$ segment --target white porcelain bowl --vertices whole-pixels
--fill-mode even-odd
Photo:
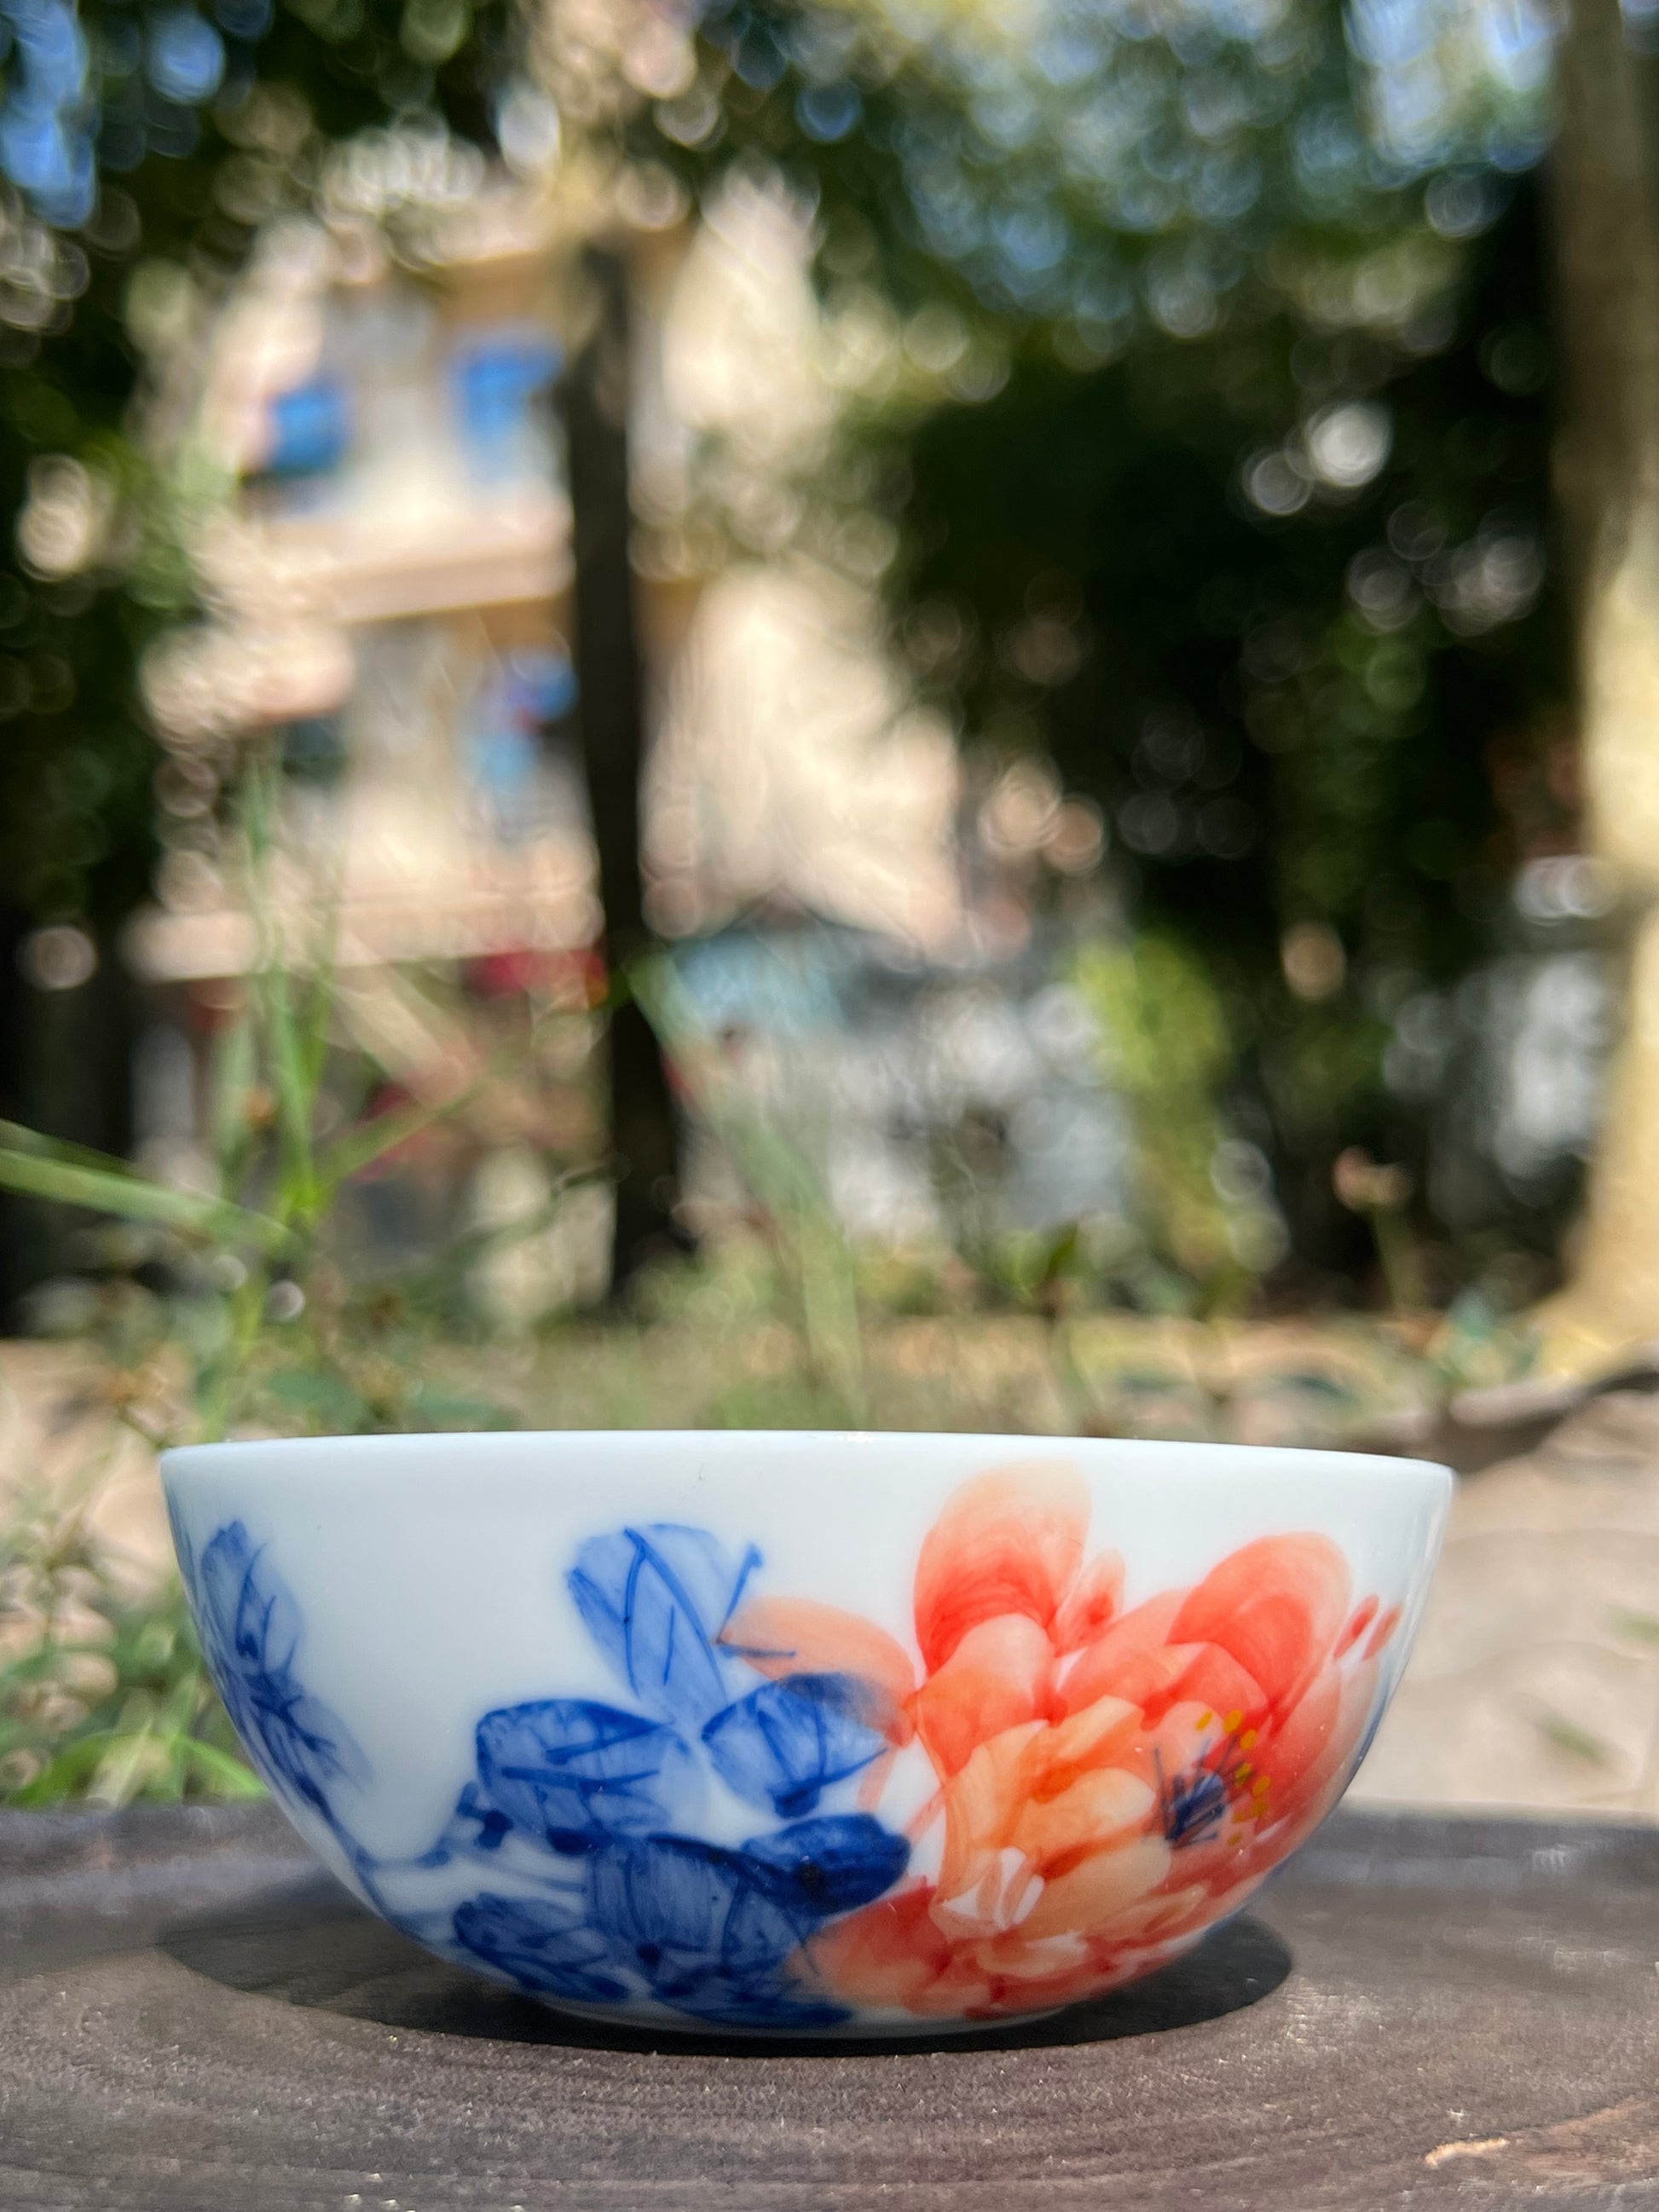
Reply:
[[[664,2026],[770,2033],[916,2033],[1054,2009],[1157,1968],[1237,1908],[1335,1802],[1360,1760],[1405,1661],[1440,1539],[1451,1478],[1427,1463],[1277,1449],[951,1436],[639,1432],[416,1437],[215,1444],[167,1453],[162,1471],[180,1564],[205,1652],[250,1759],[316,1853],[374,1911],[438,1954],[566,2008]]]

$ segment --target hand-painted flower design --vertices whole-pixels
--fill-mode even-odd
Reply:
[[[996,1469],[958,1487],[923,1540],[914,1579],[915,1649],[849,1611],[756,1591],[758,1553],[733,1554],[707,1530],[665,1523],[621,1528],[583,1543],[566,1578],[577,1612],[629,1703],[550,1696],[489,1711],[474,1730],[474,1770],[441,1838],[418,1859],[378,1858],[357,1842],[334,1802],[334,1785],[368,1777],[339,1719],[307,1692],[295,1673],[299,1613],[239,1521],[219,1530],[198,1561],[176,1531],[209,1662],[250,1754],[276,1792],[321,1818],[380,1911],[429,1947],[569,2005],[659,2006],[711,2025],[789,2032],[837,2027],[855,2012],[978,2017],[1055,2008],[1147,1971],[1234,1909],[1322,1817],[1356,1764],[1382,1705],[1380,1665],[1397,1615],[1352,1599],[1346,1561],[1326,1537],[1287,1534],[1243,1545],[1195,1583],[1123,1607],[1124,1563],[1110,1551],[1086,1556],[1090,1492],[1075,1470],[1059,1464]],[[903,1832],[877,1817],[884,1797],[921,1806]]]
[[[295,1797],[332,1826],[336,1823],[330,1786],[339,1780],[362,1781],[368,1775],[362,1754],[336,1714],[306,1692],[294,1668],[301,1630],[299,1613],[284,1585],[272,1573],[240,1521],[220,1528],[198,1561],[182,1532],[174,1528],[182,1571],[191,1595],[204,1657],[223,1702],[254,1766],[274,1792]]]
[[[1379,1705],[1379,1656],[1396,1623],[1372,1598],[1353,1606],[1346,1564],[1334,1544],[1317,1534],[1271,1536],[1235,1550],[1194,1587],[1167,1591],[1122,1611],[1123,1563],[1110,1552],[1085,1558],[1090,1501],[1084,1480],[1069,1468],[1034,1466],[987,1473],[957,1491],[923,1543],[914,1587],[919,1677],[902,1648],[865,1621],[812,1603],[755,1598],[738,1612],[727,1636],[782,1683],[795,1667],[861,1668],[916,1732],[936,1774],[938,1792],[911,1829],[914,1844],[939,1827],[938,1871],[822,1929],[807,1945],[812,1968],[828,1990],[854,2004],[978,2017],[1052,2007],[1099,1991],[1153,1965],[1237,1907],[1320,1819],[1348,1778]]]
[[[882,1896],[905,1872],[909,1845],[865,1810],[821,1811],[823,1801],[885,1753],[887,1709],[877,1687],[835,1671],[768,1682],[721,1636],[759,1557],[751,1550],[734,1564],[707,1531],[665,1525],[623,1530],[586,1543],[567,1581],[580,1616],[643,1711],[579,1698],[546,1698],[487,1712],[475,1729],[476,1768],[441,1838],[416,1861],[389,1860],[366,1850],[338,1812],[332,1785],[368,1779],[366,1764],[338,1718],[306,1692],[295,1672],[301,1619],[292,1599],[238,1521],[217,1531],[198,1562],[182,1528],[174,1534],[213,1675],[251,1757],[275,1794],[322,1820],[378,1910],[416,1939],[567,2003],[614,2005],[646,1999],[712,2024],[803,2032],[844,2022],[848,2008],[818,1989],[804,1966],[805,1945],[830,1922]],[[731,1845],[691,1831],[719,1791],[761,1812],[765,1826]],[[485,1868],[487,1885],[469,1895],[468,1870]]]
[[[477,1774],[428,1864],[489,1852],[518,1872],[517,1894],[495,1883],[454,1911],[453,1940],[477,1960],[531,1990],[574,2002],[616,2004],[643,1997],[714,2024],[801,2030],[837,2025],[848,2014],[802,1971],[804,1945],[834,1918],[882,1896],[905,1871],[909,1846],[865,1811],[819,1812],[822,1801],[884,1755],[888,1709],[878,1689],[851,1671],[827,1671],[763,1682],[724,1635],[760,1559],[751,1548],[735,1562],[706,1530],[656,1524],[601,1535],[583,1545],[567,1581],[581,1620],[640,1710],[559,1698],[488,1713],[477,1728]],[[695,1826],[720,1790],[777,1822],[732,1845],[708,1841]]]

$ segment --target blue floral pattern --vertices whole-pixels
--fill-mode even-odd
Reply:
[[[198,1563],[180,1534],[179,1548],[207,1664],[253,1765],[274,1792],[292,1794],[327,1820],[331,1813],[330,1786],[338,1780],[366,1781],[367,1763],[338,1717],[305,1690],[294,1668],[301,1630],[297,1609],[284,1585],[273,1575],[239,1520],[219,1530]]]
[[[887,1747],[882,1693],[853,1674],[800,1674],[766,1681],[722,1638],[761,1559],[751,1546],[736,1560],[707,1530],[665,1524],[623,1528],[583,1544],[566,1579],[579,1616],[631,1704],[550,1697],[486,1712],[474,1732],[475,1769],[441,1837],[415,1861],[379,1858],[358,1844],[337,1802],[337,1787],[368,1779],[362,1757],[337,1717],[305,1690],[295,1668],[301,1630],[297,1608],[240,1521],[219,1529],[198,1560],[180,1530],[178,1549],[211,1670],[251,1758],[276,1795],[316,1815],[345,1852],[368,1895],[393,1923],[431,1947],[543,1996],[576,2005],[618,2006],[647,2001],[714,2026],[805,2031],[839,2025],[849,2011],[815,1988],[802,1948],[829,1922],[884,1894],[907,1869],[907,1839],[836,1799]],[[754,1832],[733,1844],[699,1830],[732,1830],[734,1806],[748,1808]]]

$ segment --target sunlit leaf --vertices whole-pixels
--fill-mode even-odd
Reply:
[[[165,1226],[214,1242],[252,1243],[266,1251],[281,1251],[292,1243],[292,1234],[283,1224],[210,1194],[185,1191],[152,1181],[112,1158],[95,1164],[11,1124],[0,1125],[0,1186],[27,1195]]]

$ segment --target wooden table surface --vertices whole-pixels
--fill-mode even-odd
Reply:
[[[1035,2027],[924,2048],[787,2048],[600,2032],[567,2021],[433,1961],[365,1914],[319,1874],[268,1808],[78,1816],[0,1814],[0,2204],[8,2212],[1080,2212],[1269,2206],[1279,2212],[1401,2206],[1659,2208],[1659,1830],[1359,1813],[1339,1814],[1246,1916],[1155,1981]]]

